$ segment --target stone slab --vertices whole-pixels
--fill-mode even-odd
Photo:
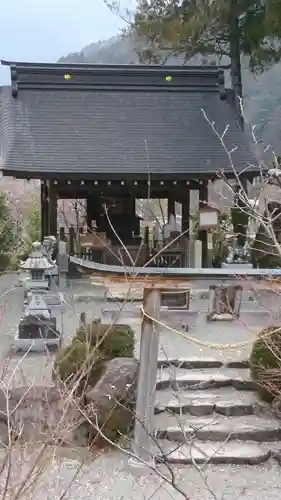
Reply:
[[[158,414],[167,411],[176,414],[182,414],[189,413],[192,415],[200,416],[209,415],[215,412],[227,416],[236,416],[251,415],[255,413],[257,403],[255,393],[246,393],[236,394],[236,398],[231,394],[228,396],[212,395],[207,391],[202,394],[198,390],[199,394],[194,393],[192,398],[188,393],[182,393],[179,395],[174,394],[172,400],[166,401],[158,397],[155,408],[155,413]]]
[[[180,401],[182,404],[186,401],[210,401],[214,404],[221,401],[231,401],[235,402],[238,399],[245,402],[250,403],[254,403],[258,400],[255,392],[245,391],[237,392],[236,388],[230,387],[226,387],[224,388],[214,388],[200,391],[191,389],[187,391],[183,388],[178,391],[174,391],[170,389],[166,390],[161,390],[157,391],[156,395],[156,399],[157,403],[167,406],[171,401]]]
[[[255,404],[253,403],[247,403],[242,400],[237,399],[236,401],[221,401],[216,403],[214,409],[217,413],[227,416],[237,416],[250,415],[254,414],[255,410]]]
[[[165,367],[174,366],[180,368],[186,369],[207,368],[219,368],[223,366],[223,362],[222,361],[207,357],[198,357],[180,358],[168,359],[163,357],[158,359],[158,368]]]
[[[199,356],[189,357],[170,358],[162,356],[158,358],[158,368],[163,368],[173,366],[178,368],[189,369],[220,368],[241,369],[249,369],[249,359],[236,360],[230,361],[226,363],[218,359],[210,357]]]
[[[96,293],[92,292],[94,293],[77,293],[73,295],[73,298],[74,302],[83,302],[90,303],[94,301],[102,301],[106,300],[106,292],[102,293]]]
[[[193,446],[183,445],[178,449],[166,454],[166,461],[171,464],[186,465],[194,463],[194,461],[198,464],[203,464],[207,462],[210,464],[217,464],[256,465],[266,462],[270,456],[270,451],[264,449],[260,446],[252,443],[230,442],[227,443],[222,446],[221,442],[204,443],[194,442]],[[157,460],[161,463],[161,458]]]
[[[216,387],[216,388],[228,386],[233,386],[242,390],[254,389],[254,385],[250,378],[250,374],[248,370],[240,370],[238,371],[227,369],[223,371],[213,370],[206,371],[194,370],[190,371],[182,369],[172,368],[163,368],[158,372],[156,388],[160,390],[171,388],[175,390],[183,387],[187,388],[191,387],[194,389],[204,389],[210,387]]]
[[[183,417],[175,416],[164,416],[163,414],[155,416],[156,433],[158,438],[165,438],[172,441],[184,442],[188,439],[195,438],[202,441],[231,441],[236,440],[262,442],[269,442],[281,439],[281,422],[276,419],[269,419],[257,416],[249,415],[241,417],[236,417],[198,418],[188,418],[185,414]]]
[[[175,390],[185,387],[186,388],[192,387],[192,389],[200,389],[210,387],[223,387],[232,385],[232,378],[222,374],[217,373],[211,374],[203,373],[199,374],[190,372],[190,374],[173,376],[172,374],[164,373],[160,375],[157,380],[156,389],[164,389],[171,388]]]

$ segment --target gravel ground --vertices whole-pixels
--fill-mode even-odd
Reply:
[[[57,450],[57,454],[46,460],[45,471],[33,494],[29,493],[24,498],[28,500],[60,500],[62,492],[71,480],[82,460],[83,464],[82,469],[64,498],[87,500],[161,500],[188,498],[195,500],[208,500],[212,498],[227,500],[235,500],[239,498],[250,500],[266,497],[270,500],[279,500],[281,496],[281,478],[279,466],[273,459],[261,466],[208,466],[205,470],[209,484],[215,494],[215,498],[206,487],[202,478],[194,467],[186,466],[176,470],[177,483],[185,493],[185,497],[167,485],[154,472],[129,466],[126,455],[116,450],[103,453],[99,458],[89,457],[85,452]],[[203,313],[198,319],[196,325],[187,332],[200,342],[209,343],[235,343],[254,339],[257,333],[266,323],[264,316],[251,315],[250,328],[245,315],[241,321],[232,323],[212,323],[207,325]],[[103,302],[104,290],[96,288],[96,299],[85,298],[79,301],[79,295],[93,293],[94,288],[81,283],[68,287],[63,312],[57,307],[55,313],[63,331],[63,342],[68,343],[79,322],[79,314],[86,311],[88,319],[98,316],[101,306],[110,307]],[[0,308],[1,362],[4,366],[23,307],[23,289],[19,287],[12,288],[18,283],[18,275],[5,275],[0,278]],[[170,357],[210,356],[224,360],[246,359],[250,351],[250,344],[234,350],[212,349],[193,343],[163,328],[160,334],[160,355]],[[2,379],[8,385],[24,385],[28,383],[43,384],[51,384],[51,374],[52,358],[41,355],[30,355],[23,359],[15,355],[9,361],[9,366]],[[127,312],[123,317],[136,331],[136,356],[139,352],[140,340],[140,317],[135,313]],[[195,302],[195,307],[207,308],[208,301]],[[258,307],[247,302],[247,307],[257,311]],[[32,452],[29,457],[34,458]]]
[[[33,493],[29,493],[28,500],[59,500],[63,492],[71,482],[82,461],[83,467],[68,490],[66,497],[69,500],[123,500],[169,500],[173,499],[208,500],[214,499],[225,500],[256,500],[264,497],[270,500],[280,500],[281,492],[281,481],[280,468],[277,463],[270,461],[261,466],[206,466],[202,472],[205,477],[207,484],[195,467],[187,466],[175,469],[175,484],[185,495],[180,494],[156,473],[148,469],[131,466],[126,455],[117,451],[110,451],[95,458],[77,457],[77,450],[64,455],[60,452],[58,457],[48,461],[48,465],[44,474]],[[164,468],[159,468],[160,473],[171,479],[171,473]]]

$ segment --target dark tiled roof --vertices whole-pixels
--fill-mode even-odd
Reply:
[[[74,175],[100,177],[106,174],[158,175],[164,177],[175,176],[186,178],[211,175],[221,169],[230,173],[232,169],[225,151],[203,115],[204,111],[220,133],[229,125],[225,140],[229,148],[238,147],[232,156],[238,171],[256,162],[251,148],[236,119],[235,111],[223,97],[223,84],[221,72],[215,68],[118,66],[112,67],[85,65],[40,65],[9,63],[11,67],[12,87],[2,87],[2,168],[5,173],[29,173],[31,177],[40,174],[60,173]]]

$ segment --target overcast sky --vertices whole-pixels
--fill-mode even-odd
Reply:
[[[109,11],[102,0],[1,0],[0,39],[0,59],[23,61],[55,62],[59,57],[79,50],[92,41],[104,40],[118,33],[123,24],[121,20]],[[0,85],[9,83],[9,70],[0,66]]]

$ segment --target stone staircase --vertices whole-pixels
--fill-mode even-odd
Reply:
[[[225,365],[218,360],[203,358],[196,359],[159,360],[155,412],[155,422],[156,436],[158,444],[157,455],[159,461],[163,460],[176,464],[206,463],[257,464],[265,462],[281,448],[281,420],[274,417],[268,405],[260,401],[255,391],[254,385],[250,377],[250,372],[245,361],[230,362]]]

